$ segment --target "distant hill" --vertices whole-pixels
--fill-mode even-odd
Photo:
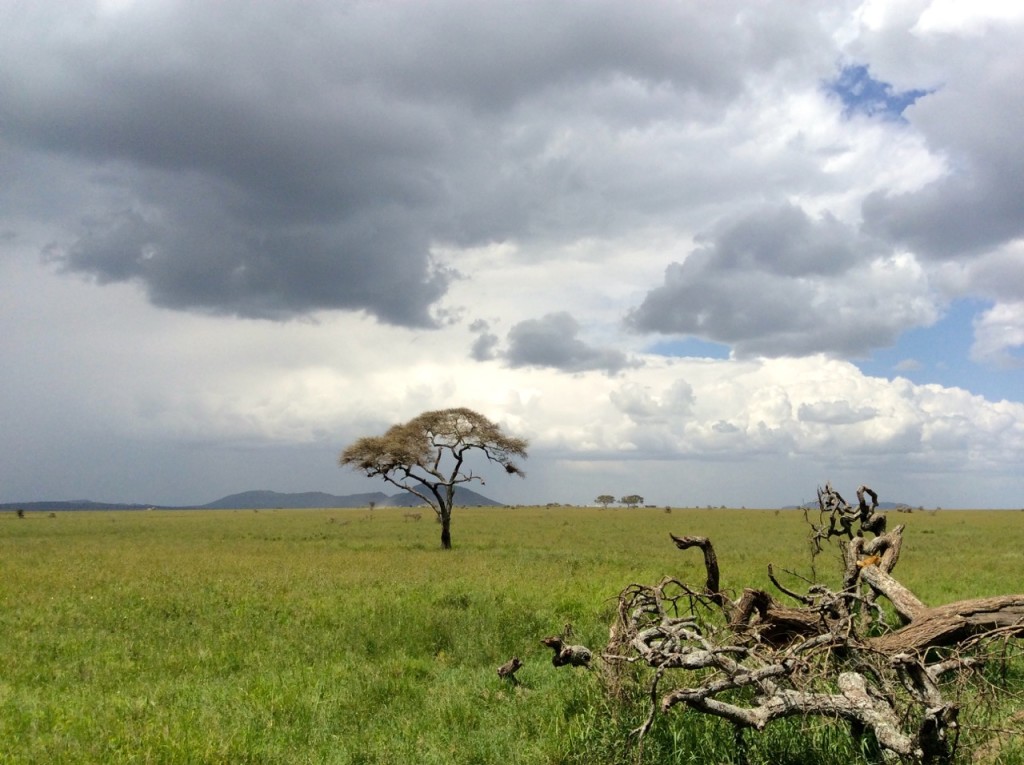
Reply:
[[[144,510],[152,507],[156,509],[265,509],[288,508],[349,508],[368,507],[371,501],[378,507],[413,507],[425,504],[419,497],[407,492],[389,496],[382,492],[341,495],[318,492],[284,493],[266,490],[255,490],[229,495],[207,504],[183,507],[156,506],[148,504],[105,503],[88,500],[48,501],[0,504],[0,510],[51,511],[86,510]],[[456,487],[454,503],[458,506],[503,506],[502,504],[464,487]]]
[[[493,500],[483,495],[463,487],[455,487],[455,506],[474,507],[505,506],[504,504]],[[407,492],[391,496],[384,506],[403,507],[411,507],[420,506],[425,504],[421,499]]]
[[[83,499],[82,500],[46,501],[16,503],[0,503],[0,510],[14,511],[19,509],[27,511],[57,511],[80,510],[141,510],[148,509],[152,505],[138,504],[110,503],[97,502]]]
[[[883,511],[910,508],[909,504],[885,501],[878,504],[878,509]],[[817,501],[809,501],[801,505],[789,505],[781,509],[799,509],[818,510],[819,506]],[[853,507],[858,506],[854,502]]]
[[[334,495],[322,492],[282,493],[271,491],[248,491],[242,493],[230,495],[200,507],[203,509],[261,509],[284,508],[346,508],[367,507],[371,501],[378,507],[412,507],[425,504],[420,498],[408,492],[389,496],[381,492],[346,495]],[[463,487],[456,487],[455,496],[455,504],[459,506],[502,506],[502,504]]]
[[[333,508],[366,507],[371,501],[382,507],[389,499],[388,495],[379,492],[339,496],[321,492],[283,493],[266,490],[256,490],[229,495],[199,507],[201,509],[263,509],[286,508]]]

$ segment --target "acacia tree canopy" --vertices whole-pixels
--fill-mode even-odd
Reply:
[[[392,426],[381,436],[362,437],[345,449],[339,457],[340,466],[353,468],[371,477],[378,477],[422,499],[433,508],[442,526],[441,544],[444,549],[451,549],[450,523],[456,485],[475,481],[484,483],[482,477],[474,473],[465,461],[474,452],[479,452],[489,461],[503,467],[508,474],[524,476],[515,460],[527,457],[527,440],[504,434],[500,426],[479,413],[467,408],[452,408],[425,412],[406,423]]]

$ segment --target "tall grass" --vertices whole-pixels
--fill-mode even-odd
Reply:
[[[627,734],[645,714],[643,703],[620,705],[608,698],[599,672],[553,667],[540,638],[572,625],[577,640],[599,650],[605,643],[617,593],[630,582],[652,583],[667,574],[702,583],[702,560],[674,549],[667,532],[705,534],[715,539],[726,587],[767,586],[766,564],[809,576],[811,565],[801,513],[727,510],[616,510],[530,509],[457,509],[453,521],[454,551],[440,551],[436,524],[407,521],[400,510],[100,512],[0,516],[0,763],[650,763],[728,761],[734,753],[731,728],[712,718],[680,712],[658,722],[640,752]],[[1024,520],[1020,514],[947,512],[891,517],[910,526],[898,574],[928,603],[1018,590],[1024,557],[1013,540]],[[751,762],[836,762],[857,761],[842,729],[819,722],[779,726],[749,740]],[[514,654],[524,661],[517,686],[498,679],[495,669]],[[815,561],[820,573],[837,573],[830,552]]]

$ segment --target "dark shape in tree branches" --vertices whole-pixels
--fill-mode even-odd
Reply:
[[[362,437],[344,450],[339,457],[340,465],[354,468],[371,477],[380,477],[392,484],[419,497],[433,508],[442,527],[441,547],[451,549],[450,523],[456,485],[474,481],[485,482],[466,465],[467,458],[475,451],[481,452],[487,460],[502,466],[508,474],[523,476],[523,472],[516,463],[517,458],[526,459],[528,442],[524,439],[506,435],[498,424],[469,408],[453,408],[425,412],[406,423],[392,426],[381,436]]]

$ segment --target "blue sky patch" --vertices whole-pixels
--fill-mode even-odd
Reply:
[[[843,105],[844,116],[850,117],[856,114],[896,121],[903,120],[903,111],[931,91],[918,89],[906,91],[895,91],[891,84],[875,79],[871,76],[868,65],[857,65],[844,66],[836,78],[825,85],[827,91],[839,97]]]
[[[976,363],[970,359],[970,351],[973,340],[973,318],[991,306],[986,301],[964,299],[954,302],[939,321],[930,327],[916,328],[903,333],[895,346],[877,350],[868,359],[854,362],[864,374],[890,379],[900,376],[916,384],[938,384],[948,387],[959,387],[994,401],[1005,400],[1020,401],[1023,374],[1021,369],[1006,369]]]

